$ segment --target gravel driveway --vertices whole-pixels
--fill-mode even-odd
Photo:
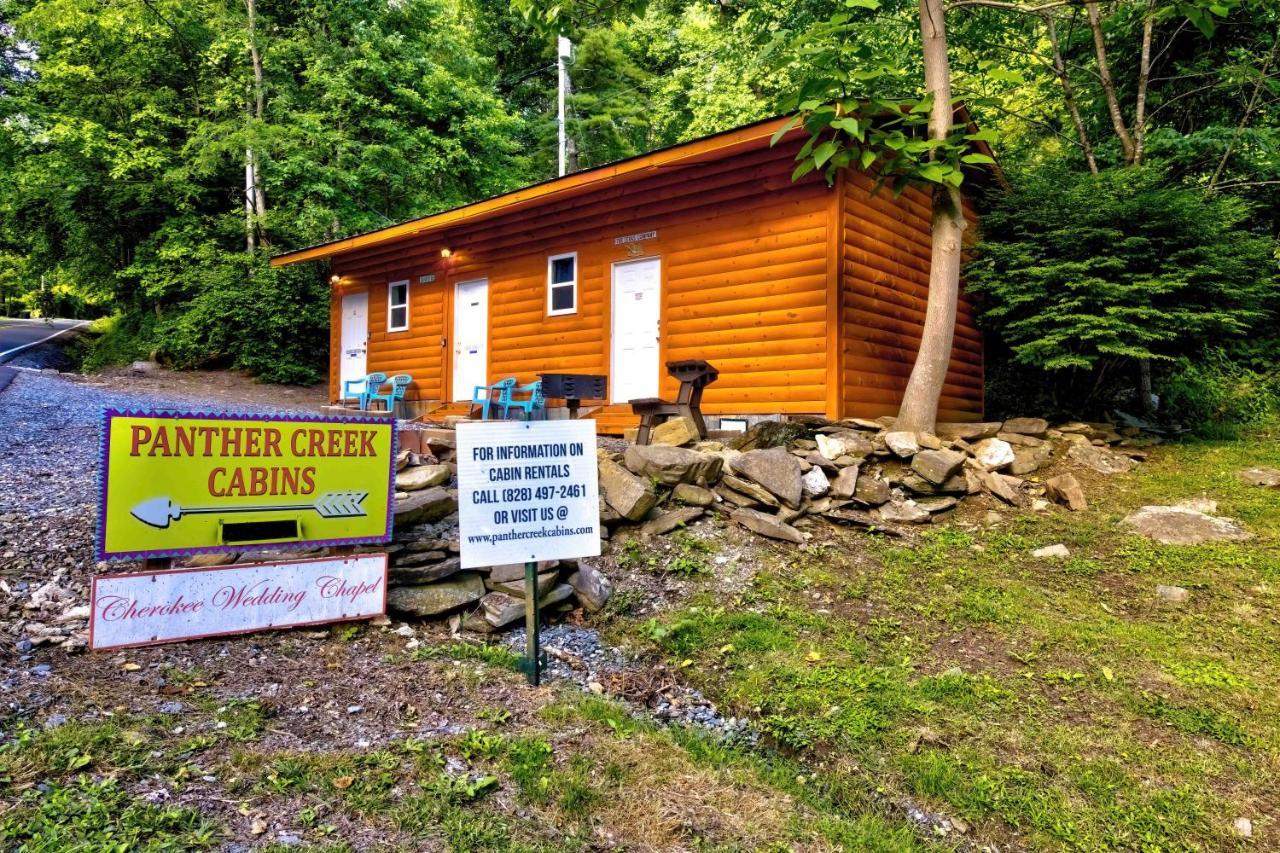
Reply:
[[[165,396],[114,389],[64,374],[22,371],[0,395],[0,580],[0,616],[0,629],[6,636],[5,648],[29,651],[23,640],[80,647],[87,614],[80,609],[88,603],[88,581],[95,565],[94,557],[100,424],[103,407],[227,411],[226,401],[181,395]]]

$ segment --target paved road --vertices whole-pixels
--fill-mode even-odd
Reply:
[[[89,321],[54,319],[50,321],[0,318],[0,363],[7,361],[21,352],[43,341],[87,323]]]

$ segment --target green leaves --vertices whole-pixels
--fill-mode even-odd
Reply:
[[[932,97],[911,100],[849,99],[828,103],[809,98],[773,137],[774,145],[792,128],[801,124],[811,135],[797,154],[798,165],[793,173],[793,181],[821,169],[830,183],[839,167],[852,166],[869,171],[874,165],[879,184],[892,182],[896,194],[910,185],[960,187],[965,179],[965,169],[987,167],[995,164],[994,158],[976,148],[976,143],[986,143],[998,138],[994,131],[987,130],[969,134],[956,127],[946,139],[929,139],[926,132]]]
[[[1005,196],[984,218],[983,239],[966,273],[971,293],[981,296],[983,324],[1001,337],[1019,363],[1047,370],[1099,370],[1116,360],[1165,360],[1195,353],[1227,336],[1243,334],[1263,317],[1261,308],[1278,293],[1270,241],[1242,228],[1248,210],[1236,200],[1167,184],[1158,169],[1113,170],[1096,177],[1051,168],[1023,176],[1017,191]]]

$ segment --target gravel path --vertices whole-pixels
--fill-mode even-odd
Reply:
[[[105,388],[66,375],[22,370],[0,396],[0,479],[0,586],[0,622],[0,628],[8,637],[7,647],[29,652],[24,642],[65,644],[68,649],[81,646],[88,599],[88,583],[95,566],[94,555],[101,413],[104,407],[226,411],[227,402],[180,395],[164,396]]]

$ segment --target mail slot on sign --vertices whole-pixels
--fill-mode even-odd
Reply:
[[[100,559],[125,559],[235,550],[287,542],[317,546],[385,542],[390,538],[395,449],[394,426],[387,420],[125,412],[109,409],[104,412],[98,552]]]

